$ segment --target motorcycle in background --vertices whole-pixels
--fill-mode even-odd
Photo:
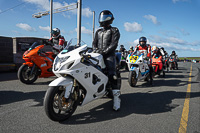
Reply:
[[[132,53],[128,55],[126,61],[128,65],[129,70],[128,81],[130,86],[132,87],[136,86],[137,82],[138,81],[142,80],[149,81],[150,79],[150,73],[149,75],[150,70],[147,63],[147,60],[144,60],[144,53],[140,53],[138,50],[138,52]]]
[[[177,63],[174,57],[172,56],[169,58],[170,70],[174,69],[173,70],[176,68],[178,71],[178,66],[176,65]]]
[[[163,77],[165,77],[165,72],[163,66],[162,60],[162,56],[158,57],[154,57],[153,55],[152,62],[153,72],[153,76],[157,75],[161,75],[159,74],[163,73]]]
[[[37,79],[39,76],[39,78],[46,77],[54,76],[54,74],[52,71],[52,67],[54,58],[53,57],[54,53],[52,52],[45,52],[42,50],[44,47],[44,45],[37,42],[34,42],[30,48],[23,54],[23,58],[25,61],[18,70],[18,77],[21,82],[26,84],[30,84],[34,83]]]
[[[128,71],[129,70],[128,67],[127,62],[126,64],[126,59],[128,55],[128,52],[126,51],[122,52],[121,53],[121,58],[120,69],[124,69]]]

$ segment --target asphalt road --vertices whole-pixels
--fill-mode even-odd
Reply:
[[[173,70],[166,74],[166,78],[158,77],[154,77],[154,86],[150,87],[146,82],[138,82],[137,87],[131,88],[128,83],[128,72],[121,71],[122,81],[121,96],[122,104],[120,112],[114,112],[112,109],[112,100],[108,98],[99,99],[88,104],[82,107],[79,106],[70,119],[61,123],[52,121],[45,115],[43,104],[43,98],[50,82],[55,79],[55,77],[38,79],[33,85],[26,85],[20,82],[17,78],[16,72],[0,73],[0,133],[54,133],[52,132],[61,133],[67,132],[68,133],[125,133],[178,133],[181,126],[181,129],[183,125],[180,126],[180,122],[182,117],[184,105],[186,94],[190,94],[188,108],[189,106],[188,122],[186,119],[186,125],[187,133],[200,133],[200,64],[192,64],[192,75],[189,76],[190,72],[191,63],[187,63],[179,62],[179,70]],[[187,92],[188,84],[191,83],[191,92]],[[188,81],[191,76],[191,82]]]

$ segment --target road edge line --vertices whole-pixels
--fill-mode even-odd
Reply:
[[[183,108],[181,120],[180,122],[179,133],[186,133],[187,129],[187,125],[189,112],[189,104],[190,98],[191,86],[191,82],[192,68],[192,62],[191,64],[189,77],[187,90],[186,95],[186,96]]]

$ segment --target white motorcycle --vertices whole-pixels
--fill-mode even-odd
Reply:
[[[144,81],[149,81],[150,79],[150,73],[149,75],[150,70],[147,63],[149,63],[145,60],[144,59],[144,53],[140,53],[138,50],[138,52],[132,53],[127,56],[126,62],[128,65],[129,70],[128,81],[130,86],[132,87],[136,86],[137,82],[137,81],[146,80]]]
[[[107,87],[108,83],[108,78],[104,72],[106,69],[102,55],[97,53],[87,53],[87,45],[78,46],[72,45],[72,41],[70,41],[63,51],[59,53],[54,61],[53,68],[53,72],[58,78],[51,82],[47,91],[45,95],[44,102],[45,111],[47,115],[51,120],[58,121],[62,121],[67,119],[73,114],[79,104],[82,106],[94,100],[102,97],[111,93],[112,93],[111,88]],[[118,87],[121,87],[121,81],[120,74],[118,74]]]

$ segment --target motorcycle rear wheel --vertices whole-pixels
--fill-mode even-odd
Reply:
[[[33,70],[32,75],[30,75],[32,70],[32,68],[27,65],[24,64],[22,65],[21,66],[18,70],[18,74],[17,74],[19,79],[21,82],[26,84],[30,84],[34,83],[37,79],[38,78],[38,74],[37,69]]]
[[[44,106],[46,115],[52,120],[55,121],[63,121],[67,119],[73,114],[76,109],[78,105],[80,100],[79,95],[80,97],[80,93],[79,89],[74,89],[74,92],[70,94],[69,98],[67,100],[64,96],[65,92],[65,90],[63,86],[54,86],[56,87],[50,86],[52,87],[49,87],[45,95],[44,100]]]
[[[128,80],[129,84],[131,87],[135,87],[137,83],[136,74],[136,72],[134,71],[130,71],[128,76]]]

